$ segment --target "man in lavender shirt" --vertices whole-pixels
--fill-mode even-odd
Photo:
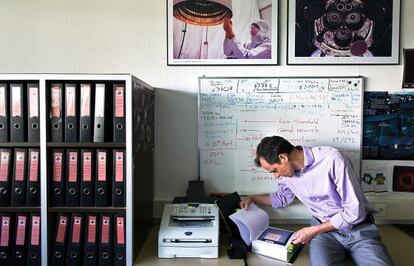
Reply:
[[[372,215],[374,211],[363,194],[359,181],[348,160],[336,149],[332,147],[322,146],[309,148],[300,146],[295,147],[281,136],[265,137],[258,146],[255,162],[257,166],[260,166],[278,178],[278,191],[265,195],[253,195],[243,199],[239,205],[246,210],[251,202],[258,203],[278,208],[287,206],[297,197],[302,203],[309,207],[312,217],[311,226],[303,228],[296,232],[293,243],[310,244],[310,264],[315,266],[328,265],[345,265],[347,254],[351,256],[356,265],[393,265],[392,260],[381,240]]]

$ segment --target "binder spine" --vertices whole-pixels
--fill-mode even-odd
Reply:
[[[58,215],[58,220],[57,231],[55,240],[52,254],[51,255],[51,265],[64,265],[65,261],[67,244],[67,226],[69,222],[69,221],[68,217],[64,215]]]
[[[74,207],[79,206],[79,190],[78,167],[78,151],[76,150],[68,150],[67,153],[67,181],[66,202],[66,206],[69,206]]]
[[[105,150],[97,150],[96,166],[97,170],[96,173],[97,177],[96,181],[95,200],[95,206],[100,207],[104,207],[108,205],[108,189],[107,166],[107,151]]]
[[[93,169],[92,165],[93,159],[93,154],[92,150],[82,150],[81,153],[82,158],[81,162],[81,179],[80,200],[81,206],[93,206],[94,202],[94,183],[92,178],[93,176],[93,172],[92,174]]]
[[[40,154],[39,150],[35,149],[29,149],[29,168],[28,170],[29,176],[27,180],[27,188],[26,205],[29,206],[40,206],[40,186],[39,173],[40,167],[39,169],[40,161]]]
[[[24,123],[24,111],[23,88],[23,84],[11,84],[10,103],[11,110],[10,114],[11,118],[10,137],[11,142],[23,142],[25,136],[24,132],[25,128]]]
[[[10,181],[11,157],[11,150],[7,149],[0,149],[0,206],[4,207],[9,206],[10,206],[10,194],[11,196],[10,186],[11,182]]]
[[[25,215],[17,215],[17,225],[15,239],[13,248],[14,248],[12,263],[12,265],[25,265],[26,263],[26,232],[27,216]]]
[[[41,262],[40,253],[40,216],[38,215],[32,215],[31,224],[30,237],[27,260],[27,265],[30,266],[39,266]]]
[[[15,149],[15,153],[14,170],[13,172],[14,176],[12,184],[12,189],[11,206],[24,206],[26,202],[25,203],[26,189],[26,184],[25,180],[26,176],[26,150],[22,149]]]
[[[31,142],[39,142],[40,140],[40,135],[39,112],[39,85],[37,84],[29,84],[27,85],[28,89],[28,99],[27,103],[28,109],[28,124],[27,128],[28,134],[28,141]]]
[[[53,150],[52,153],[53,159],[52,157],[53,162],[52,181],[51,202],[51,206],[57,207],[58,206],[64,206],[65,200],[65,189],[63,176],[64,170],[64,163],[63,165],[64,155],[63,150]]]
[[[78,121],[77,121],[76,88],[76,84],[65,84],[65,137],[65,141],[68,142],[76,142],[78,133],[77,132],[77,127]]]
[[[84,248],[83,263],[85,265],[90,265],[88,266],[97,265],[98,260],[97,255],[97,232],[98,232],[97,228],[98,224],[97,217],[96,215],[88,215],[87,218],[86,235]]]
[[[94,142],[104,142],[105,140],[105,88],[105,84],[96,84],[95,89],[95,102],[94,123],[94,132],[93,130],[94,138]]]
[[[8,132],[9,128],[8,121],[8,101],[7,84],[3,83],[1,84],[0,85],[0,142],[7,142],[8,140]]]
[[[112,265],[112,248],[111,227],[111,217],[108,215],[102,215],[101,218],[101,235],[99,245],[99,254],[100,252],[99,261],[99,265]]]
[[[81,233],[83,216],[75,214],[72,217],[72,221],[69,238],[68,241],[68,249],[67,253],[68,257],[66,259],[66,265],[69,266],[75,266],[80,265],[81,261],[81,255],[80,257],[81,249]]]
[[[125,205],[125,168],[124,151],[120,150],[114,150],[113,159],[113,186],[112,201],[112,205],[115,207],[124,207]]]
[[[114,242],[114,265],[117,266],[125,266],[126,264],[125,247],[125,220],[124,216],[119,215],[115,215],[115,230],[114,234],[115,238]]]
[[[92,126],[91,107],[92,97],[91,84],[81,84],[80,87],[81,87],[80,94],[80,121],[79,136],[80,142],[91,142],[92,140]]]
[[[63,108],[62,110],[63,105],[62,98],[62,84],[52,84],[51,87],[51,100],[50,121],[51,141],[54,142],[62,142],[63,140],[62,118],[63,114],[62,115]]]
[[[0,227],[1,225],[0,236],[0,265],[10,265],[10,250],[11,250],[10,246],[11,226],[11,217],[8,215],[3,215],[2,214],[0,222],[1,221]]]
[[[125,126],[125,86],[120,84],[114,84],[113,87],[113,102],[114,106],[113,111],[113,117],[114,121],[113,126],[113,134],[114,142],[125,142],[126,135]]]

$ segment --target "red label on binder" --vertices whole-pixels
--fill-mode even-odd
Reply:
[[[4,247],[8,247],[9,245],[9,241],[10,223],[10,217],[6,216],[3,216],[2,219],[1,229],[0,242],[0,246]]]
[[[115,117],[124,117],[124,90],[125,90],[123,86],[118,86],[116,87],[115,88]]]
[[[21,87],[19,86],[13,86],[11,87],[12,93],[12,107],[11,116],[15,117],[17,116],[21,116],[22,114],[22,112],[21,107],[22,109],[21,102]]]
[[[123,157],[124,153],[122,152],[116,152],[116,162],[115,169],[115,181],[118,182],[123,182],[124,172],[124,166],[123,168],[124,162]]]
[[[82,177],[84,181],[91,181],[92,179],[92,153],[90,152],[84,152],[83,155],[83,177]]]
[[[118,217],[116,218],[117,234],[117,244],[125,244],[125,232],[124,221],[124,217]]]
[[[24,216],[18,216],[18,223],[17,227],[16,240],[15,244],[20,246],[24,246],[25,242],[25,237],[26,221],[26,217]]]
[[[61,182],[62,178],[62,153],[54,153],[54,162],[53,177],[53,181],[56,182]]]
[[[97,220],[96,216],[89,216],[88,227],[88,232],[87,239],[88,243],[95,243],[96,241],[96,220]]]
[[[86,116],[90,116],[90,92],[91,88],[90,84],[81,84],[81,104],[80,115],[81,117]]]
[[[6,116],[6,97],[5,92],[6,94],[6,88],[5,86],[1,86],[0,89],[0,116]]]
[[[24,167],[25,163],[24,152],[16,152],[16,161],[15,180],[18,181],[23,181],[24,179]]]
[[[72,239],[72,243],[79,243],[80,241],[80,237],[81,225],[82,217],[78,216],[76,216],[74,217],[73,226]]]
[[[109,233],[110,221],[110,217],[106,216],[103,216],[102,223],[102,228],[101,243],[108,244],[109,242]]]
[[[8,152],[1,152],[0,155],[0,181],[3,182],[7,182],[8,180],[9,163],[10,153]]]
[[[65,87],[66,97],[65,96],[66,104],[66,116],[75,116],[76,114],[76,87],[72,86],[67,86]]]
[[[39,152],[35,151],[32,151],[30,154],[30,158],[29,175],[29,181],[37,182],[38,180],[38,176],[39,170],[38,172],[39,164]]]
[[[30,242],[32,246],[39,246],[40,244],[40,216],[33,216],[32,219],[32,225],[31,238],[31,242]]]
[[[56,240],[57,241],[55,242],[64,243],[65,235],[66,234],[67,222],[68,218],[64,216],[60,216],[59,222],[57,235]]]
[[[51,101],[52,117],[61,117],[61,109],[60,105],[61,97],[61,90],[59,86],[55,86],[51,88]]]
[[[99,152],[98,155],[98,180],[101,181],[106,181],[106,152]]]
[[[77,161],[78,163],[77,156],[77,152],[69,152],[69,182],[77,182]]]
[[[36,86],[31,86],[33,87],[29,87],[29,99],[30,103],[29,116],[31,118],[40,116],[39,115],[39,107],[38,87]]]

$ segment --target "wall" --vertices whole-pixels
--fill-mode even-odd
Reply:
[[[352,76],[361,75],[366,77],[366,90],[399,90],[402,78],[402,65],[378,66],[286,66],[287,0],[280,0],[279,34],[280,66],[204,66],[166,66],[166,0],[85,0],[2,0],[0,4],[0,73],[131,73],[153,86],[160,88],[156,93],[156,115],[155,156],[156,200],[160,203],[171,200],[173,196],[185,194],[188,180],[197,178],[197,106],[198,76]],[[402,0],[400,48],[414,48],[414,24],[411,17],[414,12],[414,1]]]

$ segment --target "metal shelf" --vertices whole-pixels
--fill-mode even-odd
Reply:
[[[126,147],[126,143],[102,142],[100,143],[95,142],[83,143],[75,142],[77,143],[64,143],[48,142],[46,147],[57,148],[124,148]]]
[[[21,212],[25,213],[26,212],[40,212],[41,208],[40,206],[38,207],[0,207],[0,212]]]
[[[85,213],[83,212],[100,213],[115,213],[124,212],[128,209],[125,207],[49,207],[47,211],[51,213],[64,212],[80,212]]]
[[[0,142],[0,147],[3,148],[27,148],[33,147],[37,148],[40,147],[40,143],[38,142]]]

